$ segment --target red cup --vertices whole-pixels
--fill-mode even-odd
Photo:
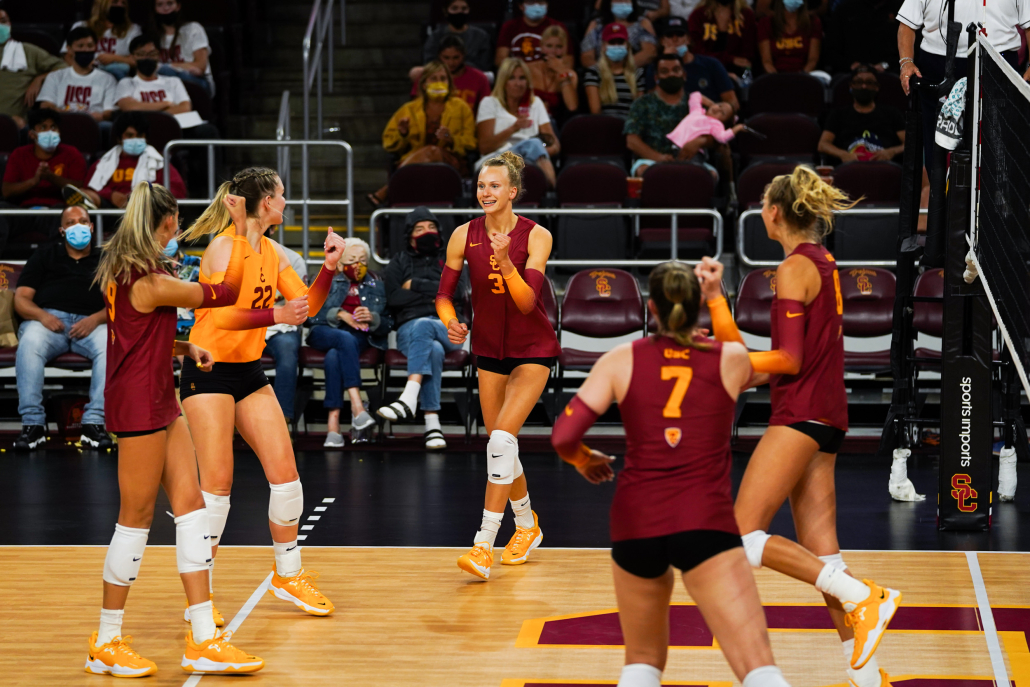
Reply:
[[[634,199],[639,199],[641,195],[643,179],[639,177],[627,177],[627,197]]]
[[[530,106],[520,106],[518,109],[518,116],[525,118],[529,116],[530,112]]]

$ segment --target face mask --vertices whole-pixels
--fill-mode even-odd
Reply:
[[[137,59],[136,63],[137,65],[137,72],[145,77],[149,77],[153,75],[157,69],[158,63],[156,59]]]
[[[109,8],[107,15],[107,19],[112,23],[117,25],[122,23],[126,20],[127,11],[125,7],[119,6],[114,6]]]
[[[456,29],[460,29],[467,25],[469,16],[469,12],[456,12],[454,13],[448,13],[447,18],[450,25]]]
[[[89,226],[81,223],[72,226],[66,229],[64,234],[66,243],[73,248],[80,251],[89,245],[91,238],[91,230]]]
[[[538,21],[543,19],[547,13],[547,3],[543,4],[528,4],[524,6],[524,16],[531,21]]]
[[[5,43],[10,39],[11,31],[10,25],[4,24],[0,24],[0,44]]]
[[[605,47],[605,54],[609,60],[609,61],[617,63],[622,63],[625,59],[628,53],[628,48],[624,45],[609,45]]]
[[[122,141],[122,148],[125,153],[132,156],[138,156],[143,153],[147,146],[146,138],[129,138]]]
[[[439,251],[442,244],[440,235],[434,232],[418,236],[415,240],[415,248],[417,253],[421,255],[432,255]]]
[[[165,256],[170,258],[176,256],[178,249],[178,243],[177,238],[173,237],[164,248],[163,252]]]
[[[876,98],[877,90],[869,88],[851,88],[851,93],[855,101],[859,104],[865,106],[873,103]]]
[[[676,46],[676,54],[682,58],[686,54],[688,49],[686,45],[682,45]]]
[[[786,10],[791,12],[795,12],[799,10],[802,6],[806,0],[783,0]]]
[[[77,51],[74,55],[75,62],[83,69],[90,67],[95,59],[95,51]]]
[[[678,93],[683,89],[684,83],[684,77],[670,76],[658,80],[658,87],[667,94],[672,95]]]
[[[178,11],[174,11],[166,14],[161,14],[157,15],[157,19],[162,25],[169,26],[174,26],[177,22],[179,13]]]
[[[732,4],[733,0],[716,0],[719,4],[724,6],[728,6]]]
[[[442,83],[437,82],[426,86],[426,93],[429,98],[439,100],[446,98],[449,92],[447,85]]]
[[[37,133],[37,143],[45,152],[53,152],[58,146],[61,140],[59,132],[55,131],[46,131]]]
[[[353,283],[360,283],[364,278],[367,272],[367,266],[359,262],[358,262],[343,266],[342,273]]]
[[[611,3],[611,9],[613,16],[620,19],[624,19],[632,14],[633,8],[632,3],[620,3]]]

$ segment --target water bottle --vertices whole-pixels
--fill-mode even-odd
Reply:
[[[742,94],[742,98],[746,100],[748,96],[748,91],[753,79],[752,78],[752,73],[750,69],[745,69],[741,75],[740,82]]]

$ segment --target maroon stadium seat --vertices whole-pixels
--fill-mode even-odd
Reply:
[[[623,270],[610,268],[596,268],[579,271],[569,280],[562,302],[560,323],[561,331],[593,338],[606,338],[622,336],[643,331],[644,325],[642,296],[637,282],[633,275]],[[559,377],[564,369],[588,370],[603,353],[569,348],[563,348],[559,361]]]
[[[183,82],[192,104],[192,109],[197,112],[202,119],[209,122],[214,122],[214,109],[211,97],[206,88],[200,86],[192,82],[184,80]]]
[[[549,185],[543,172],[535,165],[529,164],[524,167],[522,175],[523,181],[523,196],[515,205],[520,208],[527,207],[538,207],[546,195]]]
[[[567,162],[579,158],[589,158],[596,157],[618,162],[624,166],[626,157],[625,136],[623,132],[625,120],[609,115],[592,114],[575,116],[565,123],[561,131],[560,138],[563,159]]]
[[[748,92],[747,108],[749,113],[753,115],[764,113],[797,113],[817,118],[825,107],[825,88],[819,79],[806,73],[800,73],[780,73],[766,74],[759,77],[752,83]]]
[[[324,369],[325,352],[320,351],[308,346],[301,346],[299,353],[299,362],[301,368],[320,369]],[[370,346],[360,355],[359,362],[362,367],[371,368],[377,368],[382,363],[384,352],[377,348]]]
[[[907,106],[907,98],[901,85],[900,77],[896,74],[887,72],[875,74],[881,88],[876,101],[877,105],[889,106],[904,111]],[[834,82],[832,96],[832,108],[839,108],[852,107],[853,99],[850,93],[851,79],[849,74]]]
[[[882,268],[860,267],[856,268],[843,268],[839,270],[840,287],[843,304],[843,332],[846,337],[868,338],[892,334],[896,279],[893,273]],[[845,351],[845,370],[855,372],[882,372],[890,370],[890,349],[879,351]]]
[[[60,42],[55,39],[51,34],[43,30],[31,29],[19,29],[16,24],[12,31],[12,38],[17,41],[34,45],[44,50],[48,53],[55,56],[60,55]],[[17,17],[14,21],[20,21]]]
[[[631,239],[629,223],[625,216],[596,215],[560,216],[555,230],[557,255],[564,259],[576,259],[602,262],[606,260],[625,258]],[[591,208],[620,208],[627,195],[626,171],[612,162],[582,162],[564,167],[558,178],[556,188],[559,205],[564,208],[586,207]]]
[[[0,289],[4,289],[14,291],[24,265],[18,264],[0,263]],[[0,348],[0,369],[14,367],[17,348],[17,346]]]
[[[891,162],[870,161],[866,162],[852,162],[840,165],[833,171],[833,185],[844,191],[853,199],[863,198],[868,202],[895,203],[899,202],[902,173],[901,166]]]
[[[62,112],[60,126],[61,141],[75,147],[88,159],[100,152],[101,142],[101,135],[99,126],[90,114],[75,112]]]
[[[759,336],[767,337],[771,336],[771,302],[776,296],[775,284],[776,270],[772,268],[755,270],[749,273],[744,277],[739,286],[735,306],[735,320],[739,329],[744,332]]]
[[[20,132],[14,120],[9,115],[0,115],[0,152],[9,153],[20,145]]]
[[[548,320],[552,327],[557,331],[559,324],[558,307],[556,293],[553,283],[550,278],[545,276],[541,291],[541,297]]]
[[[559,204],[564,207],[574,205],[605,206],[603,205],[621,206],[626,197],[627,189],[626,172],[614,164],[602,162],[584,162],[564,168],[557,179],[556,190]]]
[[[943,337],[943,303],[914,302],[913,307],[913,326],[916,331],[934,337]],[[942,298],[944,293],[944,269],[932,269],[926,271],[917,279],[914,289],[914,296],[919,297],[931,297]],[[924,348],[917,348],[914,352],[917,357],[930,358],[940,358],[941,354],[940,350]]]
[[[390,179],[388,194],[388,204],[392,206],[415,206],[419,205],[452,206],[462,193],[462,182],[459,172],[449,165],[442,163],[408,164],[397,169]]]
[[[738,138],[738,150],[745,166],[754,161],[780,157],[785,157],[802,162],[814,162],[822,130],[815,119],[801,114],[764,113],[753,116],[747,120],[747,125],[766,136],[765,141],[743,132]]]
[[[699,165],[673,162],[650,165],[644,173],[640,199],[642,208],[665,208],[704,209],[711,208],[715,187],[715,182],[709,170]],[[655,250],[663,251],[667,255],[671,237],[671,216],[642,216],[640,222],[639,239],[643,249],[650,243]],[[713,237],[712,218],[706,217],[682,216],[678,216],[678,240],[681,247],[683,243],[709,242]]]
[[[164,146],[170,141],[183,138],[182,130],[175,117],[165,112],[152,111],[143,113],[148,117],[149,130],[147,134],[147,143],[164,155]]]
[[[766,186],[778,175],[791,174],[797,165],[795,161],[785,160],[778,161],[770,160],[755,163],[746,168],[740,175],[737,184],[737,195],[739,205],[742,211],[753,205],[761,205]]]

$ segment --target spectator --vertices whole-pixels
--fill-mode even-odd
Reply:
[[[652,62],[658,53],[655,32],[650,20],[640,16],[633,0],[601,0],[600,17],[591,21],[584,33],[580,46],[583,67],[592,67],[600,56],[604,27],[612,23],[622,24],[627,30],[629,47],[632,51],[635,65],[643,67]]]
[[[774,0],[754,0],[753,7],[757,17],[770,16],[774,13]],[[831,0],[807,0],[806,4],[810,13],[818,14],[821,17],[826,15],[831,5]],[[840,0],[833,0],[834,3]]]
[[[651,21],[655,22],[670,15],[670,0],[636,0],[636,4],[645,17]],[[596,0],[594,4],[594,11],[601,11],[602,0]]]
[[[765,73],[790,72],[802,72],[813,73],[818,65],[823,34],[820,19],[809,12],[804,0],[773,0],[772,14],[761,18],[758,24],[758,46]],[[826,81],[830,80],[827,74]]]
[[[61,218],[61,241],[41,246],[27,262],[18,281],[14,301],[15,310],[23,321],[19,329],[19,344],[16,354],[16,375],[22,430],[14,445],[16,450],[29,450],[46,441],[46,418],[43,403],[44,365],[60,354],[71,352],[90,358],[92,365],[90,396],[82,417],[82,444],[101,449],[111,448],[113,444],[104,427],[104,397],[107,335],[106,314],[100,288],[93,280],[100,258],[100,251],[92,247],[93,226],[85,209],[75,206],[66,209]]]
[[[657,87],[655,91],[643,96],[633,103],[624,128],[627,146],[636,158],[631,168],[631,176],[641,177],[648,166],[660,162],[667,162],[675,160],[690,160],[705,146],[712,143],[712,136],[701,136],[688,143],[684,148],[678,150],[667,137],[688,114],[688,100],[684,85],[684,69],[680,57],[673,53],[665,53],[657,60]]]
[[[269,355],[275,360],[275,374],[273,384],[273,390],[288,424],[292,426],[296,423],[295,410],[295,401],[297,382],[299,371],[299,353],[302,341],[302,331],[298,326],[286,324],[275,324],[266,329],[266,346],[264,354]],[[309,281],[306,263],[301,255],[288,247],[282,246],[292,268],[307,286]],[[286,301],[280,294],[277,306]],[[271,233],[274,227],[270,227],[267,233]]]
[[[541,48],[544,58],[528,64],[536,88],[535,93],[544,103],[553,119],[560,124],[566,120],[570,114],[578,111],[578,77],[575,70],[566,68],[562,60],[567,53],[568,38],[564,29],[559,26],[550,26],[542,33]]]
[[[543,31],[549,27],[555,25],[566,28],[564,24],[547,16],[547,0],[529,0],[525,2],[518,2],[521,16],[506,21],[500,28],[494,62],[499,68],[507,57],[514,57],[527,63],[544,58],[540,45]],[[572,54],[566,54],[563,61],[567,68],[573,68],[575,64]]]
[[[688,23],[691,44],[696,54],[713,57],[719,60],[730,75],[739,78],[746,70],[750,70],[757,51],[756,37],[757,25],[754,13],[745,0],[706,0],[689,16]]]
[[[343,447],[339,418],[345,390],[350,402],[352,417],[352,441],[367,441],[368,431],[376,422],[364,407],[360,394],[361,381],[360,355],[370,345],[385,350],[393,319],[386,312],[386,295],[383,281],[367,269],[370,249],[363,240],[350,238],[339,262],[339,274],[334,277],[329,294],[321,310],[307,322],[311,327],[307,345],[326,353],[324,365],[325,381],[325,407],[329,410],[328,431],[324,447]]]
[[[612,23],[605,27],[602,35],[603,51],[596,64],[585,71],[584,84],[590,113],[612,115],[625,119],[629,113],[631,105],[641,95],[644,82],[644,70],[635,66],[632,55],[628,48],[628,34],[624,25]]]
[[[87,27],[83,26],[71,30],[67,37],[68,53],[72,58],[72,68],[59,70],[48,74],[38,97],[42,107],[56,110],[88,113],[99,123],[110,121],[115,109],[117,80],[107,72],[94,68],[96,45],[96,35]]]
[[[897,42],[896,15],[901,0],[845,0],[833,12],[833,20],[828,29],[826,45],[827,49],[827,62],[834,73],[848,73],[862,64],[871,64],[877,72],[896,71],[899,59]]]
[[[160,36],[160,65],[158,71],[159,75],[176,77],[205,89],[209,95],[214,95],[215,86],[209,59],[211,50],[206,32],[199,22],[184,22],[181,15],[181,3],[177,0],[154,0],[153,23],[150,30],[154,36]]]
[[[875,101],[880,88],[875,71],[871,66],[861,65],[852,72],[851,83],[852,106],[834,110],[828,118],[818,146],[819,153],[833,156],[844,162],[877,160],[889,161],[902,154],[904,149],[905,129],[904,115],[897,109],[887,106],[877,105]]]
[[[12,25],[10,17],[4,9],[0,9],[0,115],[12,116],[19,129],[26,126],[25,113],[35,104],[37,97],[48,74],[66,67],[65,63],[37,46],[14,40],[11,36]]]
[[[716,58],[694,54],[690,49],[690,38],[687,32],[687,23],[681,17],[671,17],[662,25],[660,42],[664,54],[673,53],[679,56],[683,64],[686,92],[700,91],[707,100],[730,103],[736,113],[740,108],[740,104],[735,92],[733,82],[726,70]],[[645,82],[648,90],[655,88],[655,77],[656,65],[652,64],[645,71]]]
[[[704,0],[669,0],[670,10],[668,16],[673,17],[689,18],[697,6],[701,4]]]
[[[507,58],[500,66],[492,95],[481,102],[477,118],[477,130],[481,157],[476,163],[477,170],[488,157],[510,150],[522,156],[526,162],[534,164],[543,172],[552,188],[556,181],[556,173],[551,158],[559,153],[560,145],[553,131],[546,108],[540,98],[535,96],[529,70],[525,62],[516,58]]]
[[[467,62],[483,72],[492,71],[495,66],[491,58],[492,38],[484,29],[468,24],[470,11],[468,0],[451,0],[444,9],[445,22],[438,24],[426,41],[423,47],[423,64],[438,58],[443,50],[443,43],[445,39],[452,37],[460,38],[463,45],[462,52]]]
[[[97,61],[103,69],[119,80],[128,76],[131,68],[135,66],[135,61],[131,55],[130,45],[132,40],[143,33],[141,28],[130,19],[128,9],[129,0],[93,0],[90,20],[75,22],[73,29],[84,26],[92,30],[98,38]],[[61,51],[68,58],[66,44]]]
[[[411,423],[415,418],[417,407],[421,404],[425,419],[425,447],[432,450],[446,449],[446,445],[439,418],[442,375],[445,354],[462,349],[462,345],[449,342],[446,328],[436,314],[435,301],[443,269],[444,246],[436,216],[426,207],[418,207],[406,217],[405,250],[392,258],[384,273],[387,302],[394,319],[398,348],[407,358],[408,381],[398,400],[379,408],[378,415],[392,422]]]
[[[167,186],[175,198],[187,198],[187,190],[182,178],[174,165],[171,169],[171,185],[164,183],[164,159],[161,153],[147,143],[149,124],[147,117],[141,112],[125,112],[118,115],[112,129],[112,140],[118,142],[104,156],[93,164],[85,176],[89,180],[83,194],[97,207],[108,207],[125,208],[132,190],[134,178],[138,182],[146,181]],[[137,170],[142,175],[136,178]]]
[[[465,63],[465,47],[460,36],[447,36],[441,41],[437,60],[445,65],[450,70],[455,95],[464,100],[475,114],[478,109],[479,102],[490,94],[491,89],[488,77],[482,71]],[[413,68],[409,73],[412,83],[411,95],[413,99],[419,97],[418,82],[425,68],[421,65]]]
[[[466,155],[476,147],[474,118],[471,107],[455,93],[450,71],[440,62],[430,62],[424,69],[418,84],[420,96],[404,105],[394,113],[383,132],[382,139],[384,149],[389,153],[403,155],[398,166],[417,163],[442,162],[456,168],[464,177],[468,172]],[[378,207],[387,199],[388,185],[368,194],[367,198],[374,207]]]

